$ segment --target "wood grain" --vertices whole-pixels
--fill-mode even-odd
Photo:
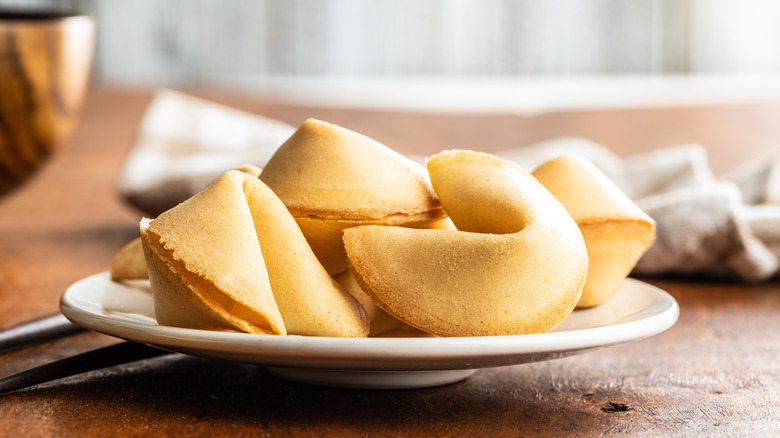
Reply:
[[[749,285],[698,278],[644,278],[671,293],[682,307],[678,324],[658,336],[569,358],[540,363],[482,370],[461,383],[437,388],[389,391],[342,390],[291,383],[271,376],[260,367],[175,355],[152,359],[77,376],[0,396],[0,436],[15,436],[22,430],[31,436],[110,436],[114,435],[211,436],[600,436],[773,436],[780,433],[780,282]],[[112,255],[136,234],[139,213],[128,208],[116,195],[115,182],[151,93],[96,89],[88,98],[83,121],[72,139],[30,183],[0,200],[0,328],[55,311],[60,294],[71,282],[108,268]],[[358,129],[404,151],[431,153],[450,146],[495,149],[508,144],[519,145],[561,134],[579,134],[607,143],[622,156],[683,140],[703,142],[721,169],[771,148],[780,137],[774,118],[780,111],[780,103],[734,107],[685,108],[550,114],[531,118],[503,115],[471,117],[309,108],[215,91],[198,91],[201,96],[296,124],[309,115]],[[0,377],[53,360],[117,342],[113,337],[85,333],[0,356]]]
[[[53,151],[71,132],[77,120],[86,89],[91,63],[94,40],[94,25],[89,17],[69,17],[0,13],[0,195],[28,179],[43,164]]]

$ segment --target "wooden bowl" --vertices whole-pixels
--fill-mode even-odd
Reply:
[[[0,194],[4,194],[22,183],[35,173],[51,154],[71,133],[77,121],[87,88],[94,50],[95,28],[94,21],[88,16],[46,11],[29,12],[0,9]]]

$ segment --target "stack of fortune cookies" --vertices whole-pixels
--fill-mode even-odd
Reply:
[[[540,166],[532,175],[510,162],[485,153],[463,150],[445,151],[430,157],[425,168],[367,137],[338,126],[311,119],[304,122],[260,172],[230,170],[193,197],[153,219],[142,219],[140,242],[131,243],[115,257],[111,271],[113,279],[149,277],[158,322],[163,325],[264,334],[351,337],[424,334],[443,336],[480,336],[542,333],[553,329],[576,308],[599,305],[609,298],[654,239],[654,223],[590,162],[578,157],[561,157]]]

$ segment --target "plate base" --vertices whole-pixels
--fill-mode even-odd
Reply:
[[[373,371],[316,369],[280,367],[266,367],[267,372],[284,379],[302,383],[324,386],[346,388],[371,389],[400,389],[419,388],[439,386],[455,383],[465,379],[472,375],[476,369],[457,370],[411,371]]]
[[[640,339],[662,332],[674,324],[679,314],[679,308],[675,300],[667,293],[646,283],[630,279],[623,282],[610,300],[598,307],[574,311],[552,332],[539,334],[473,337],[440,337],[343,338],[308,336],[278,336],[173,327],[158,324],[155,318],[152,295],[147,291],[111,281],[109,273],[103,272],[80,280],[69,287],[61,299],[61,311],[72,321],[83,327],[117,337],[156,346],[166,350],[210,358],[270,367],[270,372],[282,378],[312,384],[348,388],[392,389],[429,387],[455,383],[473,374],[475,369],[498,367],[550,360]]]

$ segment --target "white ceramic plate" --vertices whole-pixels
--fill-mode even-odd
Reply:
[[[205,357],[265,365],[269,371],[278,376],[308,383],[347,387],[376,388],[404,388],[442,385],[462,380],[479,368],[512,365],[560,358],[620,343],[637,340],[657,334],[672,326],[678,318],[679,308],[675,300],[667,293],[651,285],[632,279],[626,280],[608,302],[595,308],[575,311],[550,333],[508,336],[442,338],[430,337],[335,338],[323,337],[260,335],[179,328],[159,325],[154,318],[152,297],[150,293],[113,282],[107,273],[100,273],[78,281],[65,292],[61,301],[62,312],[73,322],[88,329],[125,339],[148,344],[172,351]]]

